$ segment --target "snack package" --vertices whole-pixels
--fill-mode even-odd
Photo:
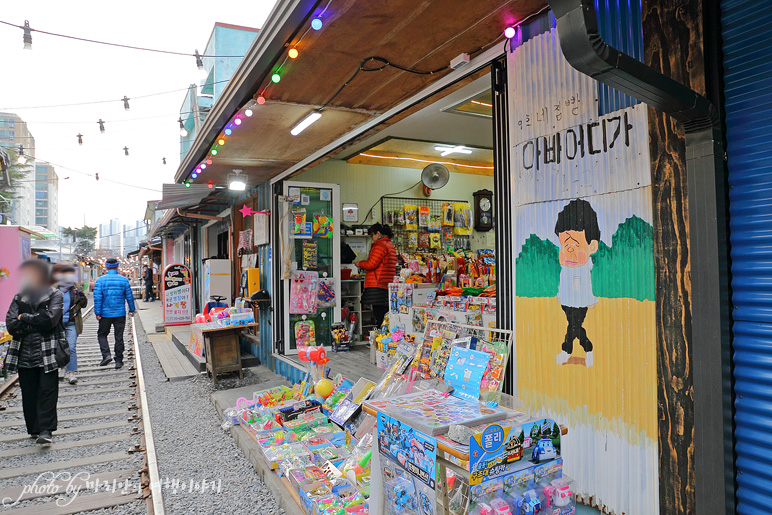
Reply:
[[[418,234],[418,247],[427,248],[431,247],[430,246],[430,233],[426,232],[421,232],[419,233]]]
[[[422,228],[429,228],[430,222],[430,210],[429,206],[419,206],[418,210],[419,214],[418,226]]]
[[[437,249],[441,248],[441,234],[437,232],[434,232],[429,234],[429,247],[432,249]]]
[[[472,234],[472,212],[470,204],[466,202],[454,203],[454,221],[453,234],[467,236]]]
[[[418,247],[418,233],[414,232],[409,232],[408,235],[408,241],[407,243],[408,247]]]
[[[409,205],[405,204],[407,205],[403,205],[403,209],[405,218],[405,229],[409,231],[414,231],[418,229],[418,215],[417,206],[413,205]]]
[[[446,227],[450,227],[454,226],[454,203],[442,203],[442,226]]]

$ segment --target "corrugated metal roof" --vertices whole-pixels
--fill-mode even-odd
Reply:
[[[734,356],[737,492],[737,512],[744,514],[766,514],[772,512],[772,446],[769,441],[772,430],[772,145],[769,140],[772,132],[772,45],[772,2],[756,0],[723,0],[721,4],[724,61],[725,103],[730,194],[730,239],[731,243]]]
[[[207,184],[193,184],[186,186],[183,184],[162,184],[163,195],[162,199],[156,206],[156,210],[175,208],[180,208],[198,205],[215,190],[209,188]]]

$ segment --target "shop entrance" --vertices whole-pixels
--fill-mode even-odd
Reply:
[[[283,331],[276,337],[278,352],[291,356],[310,330],[315,330],[317,342],[332,345],[335,337],[319,337],[330,332],[331,323],[341,321],[350,348],[346,354],[329,353],[333,372],[352,370],[355,376],[378,378],[390,349],[375,345],[381,315],[385,309],[389,329],[421,335],[427,320],[435,319],[490,328],[497,326],[496,264],[497,186],[495,177],[494,99],[491,70],[488,66],[426,100],[380,131],[332,154],[330,158],[291,177],[280,189],[285,199],[299,197],[278,207],[285,221],[278,229],[286,241],[282,245],[280,270],[301,272],[281,275],[285,307],[292,302],[290,290],[299,277],[318,272],[317,282],[334,278],[333,285],[340,284],[334,308],[322,321],[319,311],[304,316],[289,309],[274,327]],[[341,214],[333,222],[333,235],[340,240],[328,253],[329,240],[314,235],[316,219],[326,212],[312,212],[319,185],[340,191],[334,204]],[[374,249],[373,232],[387,233],[396,256],[396,270],[381,267],[382,257]],[[368,274],[379,277],[378,286],[385,288],[380,300],[367,291],[376,282]],[[325,258],[332,262],[336,253],[339,264],[335,270],[326,270]],[[505,143],[499,155],[507,154]]]

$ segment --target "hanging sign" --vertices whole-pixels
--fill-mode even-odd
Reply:
[[[192,277],[189,268],[181,264],[173,264],[166,267],[163,273],[162,279],[164,310],[164,325],[182,325],[191,324],[193,320],[192,293]]]

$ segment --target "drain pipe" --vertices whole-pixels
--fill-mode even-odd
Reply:
[[[694,448],[695,505],[697,513],[735,513],[735,477],[733,453],[730,330],[728,247],[726,224],[726,193],[721,132],[718,112],[705,97],[607,44],[599,34],[594,0],[547,0],[555,16],[563,55],[575,69],[634,98],[670,115],[681,123],[685,131],[689,218],[691,286],[691,330],[691,356],[681,357],[691,365],[694,406]],[[674,488],[688,492],[689,471],[683,469],[680,478],[660,477],[660,512],[686,511],[688,503],[682,499],[676,507],[666,500],[674,498]],[[688,468],[689,434],[679,434],[679,428],[671,427],[666,431],[676,439],[683,439],[685,445],[671,448],[668,441],[661,441],[660,455],[679,454],[678,461]],[[660,381],[670,383],[673,377],[660,377]],[[661,407],[675,412],[679,406]],[[690,391],[681,392],[687,402]]]

